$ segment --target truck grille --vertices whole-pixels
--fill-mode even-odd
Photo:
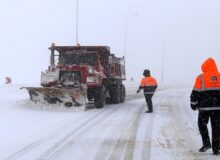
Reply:
[[[74,80],[80,83],[81,83],[81,71],[60,71],[59,79],[60,81],[66,79],[68,79],[68,77],[73,76]]]

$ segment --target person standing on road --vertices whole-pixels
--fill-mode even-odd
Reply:
[[[218,71],[216,63],[214,59],[213,58],[209,58],[202,64],[201,68],[203,73],[196,78],[193,90],[192,91],[190,96],[191,102],[191,107],[194,111],[198,109],[198,126],[202,139],[203,145],[199,150],[199,152],[204,152],[211,148],[212,148],[213,152],[214,155],[218,155],[220,154],[219,150],[220,134],[220,74]],[[207,126],[209,119],[210,117],[212,132],[212,145],[211,145]]]
[[[144,94],[146,102],[148,107],[148,111],[144,112],[147,113],[152,113],[153,111],[152,97],[154,94],[156,90],[157,86],[157,82],[155,78],[151,77],[150,72],[150,70],[146,69],[145,69],[143,73],[144,77],[141,81],[140,85],[136,93],[139,93],[142,89],[144,90]]]

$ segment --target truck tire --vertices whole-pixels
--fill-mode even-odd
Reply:
[[[106,93],[105,95],[105,87],[102,86],[102,87],[96,89],[94,98],[95,100],[95,107],[98,108],[103,108],[105,104],[106,95],[105,97]]]
[[[73,103],[71,102],[65,102],[64,105],[65,107],[69,107],[68,108],[73,106]]]
[[[120,98],[120,103],[121,103],[125,102],[126,92],[125,87],[122,83],[120,86],[120,95],[121,93]]]
[[[120,86],[119,85],[115,85],[111,87],[110,97],[111,101],[113,104],[117,104],[120,103],[120,98],[121,100],[120,96],[121,98]]]

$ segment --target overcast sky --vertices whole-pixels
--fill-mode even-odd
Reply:
[[[111,51],[119,56],[126,55],[126,61],[127,77],[128,81],[132,76],[138,82],[142,77],[143,70],[148,67],[151,71],[153,76],[157,78],[159,83],[162,79],[162,63],[164,54],[164,81],[168,83],[172,82],[189,83],[193,83],[195,76],[201,72],[200,65],[207,57],[214,57],[219,65],[220,63],[220,0],[79,0],[79,41],[81,45],[107,45],[111,47]],[[1,66],[0,76],[1,82],[4,83],[4,78],[8,76],[12,77],[14,83],[40,83],[40,73],[49,67],[49,53],[48,48],[53,41],[58,45],[75,45],[76,41],[75,37],[76,15],[76,0],[8,0],[0,3],[0,35],[1,49],[0,68]]]

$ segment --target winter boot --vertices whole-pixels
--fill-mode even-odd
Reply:
[[[209,149],[211,149],[211,145],[210,144],[208,145],[203,145],[199,150],[199,152],[205,152]]]
[[[220,152],[219,151],[215,151],[214,153],[213,151],[213,155],[220,155]]]

